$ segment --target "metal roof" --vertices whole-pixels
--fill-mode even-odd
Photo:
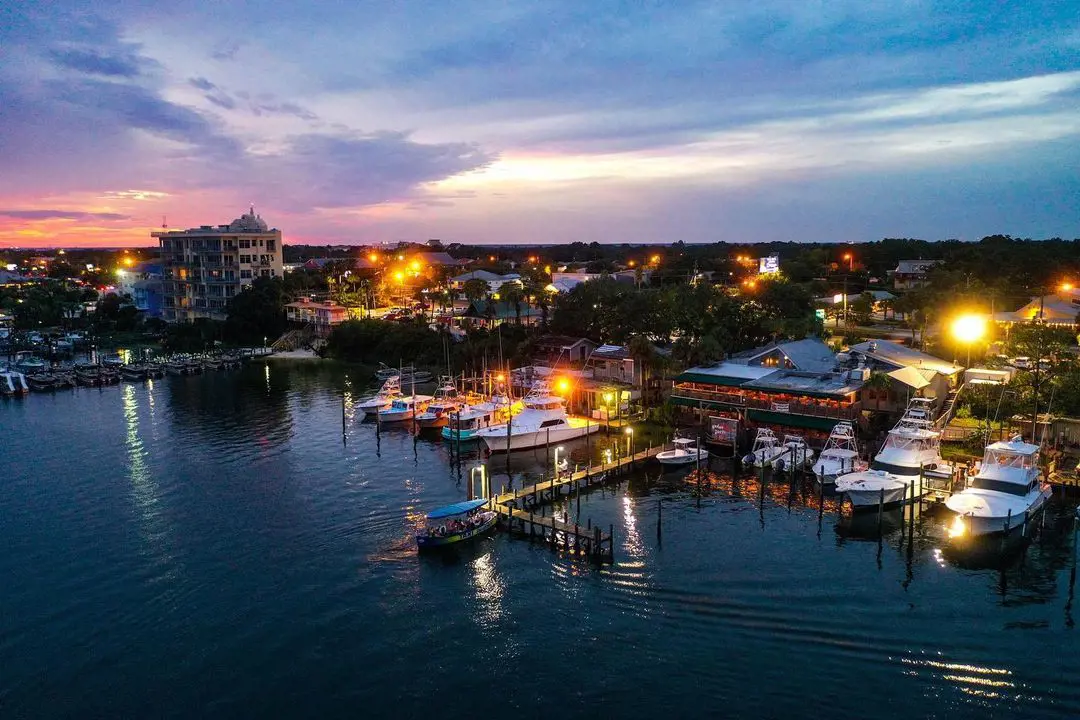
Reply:
[[[849,352],[863,355],[897,367],[914,367],[920,369],[930,369],[950,377],[963,369],[939,358],[887,340],[873,340],[857,344],[850,348]]]

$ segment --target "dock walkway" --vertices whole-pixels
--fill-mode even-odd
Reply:
[[[491,506],[499,515],[499,525],[509,532],[548,543],[552,549],[602,562],[614,562],[613,525],[607,533],[589,523],[584,527],[570,521],[565,514],[562,520],[545,514],[542,507],[574,493],[579,493],[610,482],[645,461],[656,456],[664,447],[650,447],[634,454],[594,466],[559,473],[555,478],[497,494],[491,498]]]

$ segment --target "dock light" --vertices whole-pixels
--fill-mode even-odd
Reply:
[[[554,459],[554,464],[553,468],[556,476],[558,475],[560,467],[559,460],[560,453],[566,452],[563,446],[559,446],[555,448]]]
[[[949,537],[953,539],[961,537],[965,535],[967,531],[967,525],[963,516],[957,515],[947,530]]]

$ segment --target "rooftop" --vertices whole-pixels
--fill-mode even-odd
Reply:
[[[829,372],[836,366],[836,358],[831,348],[818,338],[805,338],[800,340],[776,342],[732,356],[732,361],[741,360],[748,363],[777,349],[794,365],[796,370],[811,372]]]
[[[898,367],[911,367],[932,370],[948,376],[961,372],[961,368],[939,358],[887,340],[871,340],[851,346],[849,352],[859,354]]]
[[[941,261],[935,260],[899,260],[896,269],[892,272],[903,274],[924,274],[932,267]]]
[[[831,373],[804,372],[791,370],[774,370],[773,372],[756,380],[752,380],[743,384],[744,388],[774,392],[788,392],[800,395],[841,398],[859,390],[861,382],[853,383],[847,372]]]

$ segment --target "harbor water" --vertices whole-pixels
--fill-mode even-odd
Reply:
[[[838,515],[835,501],[819,504],[812,484],[730,477],[728,467],[715,461],[709,473],[662,473],[648,463],[619,484],[558,509],[615,532],[615,564],[598,567],[501,534],[446,554],[418,557],[412,535],[427,510],[465,498],[470,467],[485,460],[473,449],[457,462],[437,433],[417,438],[407,429],[364,424],[351,408],[369,382],[333,364],[253,361],[241,370],[0,400],[0,717],[548,717],[781,717],[1074,718],[1080,716],[1080,641],[1073,622],[1076,551],[1072,506],[1058,498],[1032,543],[981,554],[949,551],[943,521],[927,516],[901,529],[896,513],[886,518],[883,542]],[[494,487],[531,480],[551,466],[546,448],[486,459]],[[570,446],[571,461],[582,462],[626,438],[601,434]]]

